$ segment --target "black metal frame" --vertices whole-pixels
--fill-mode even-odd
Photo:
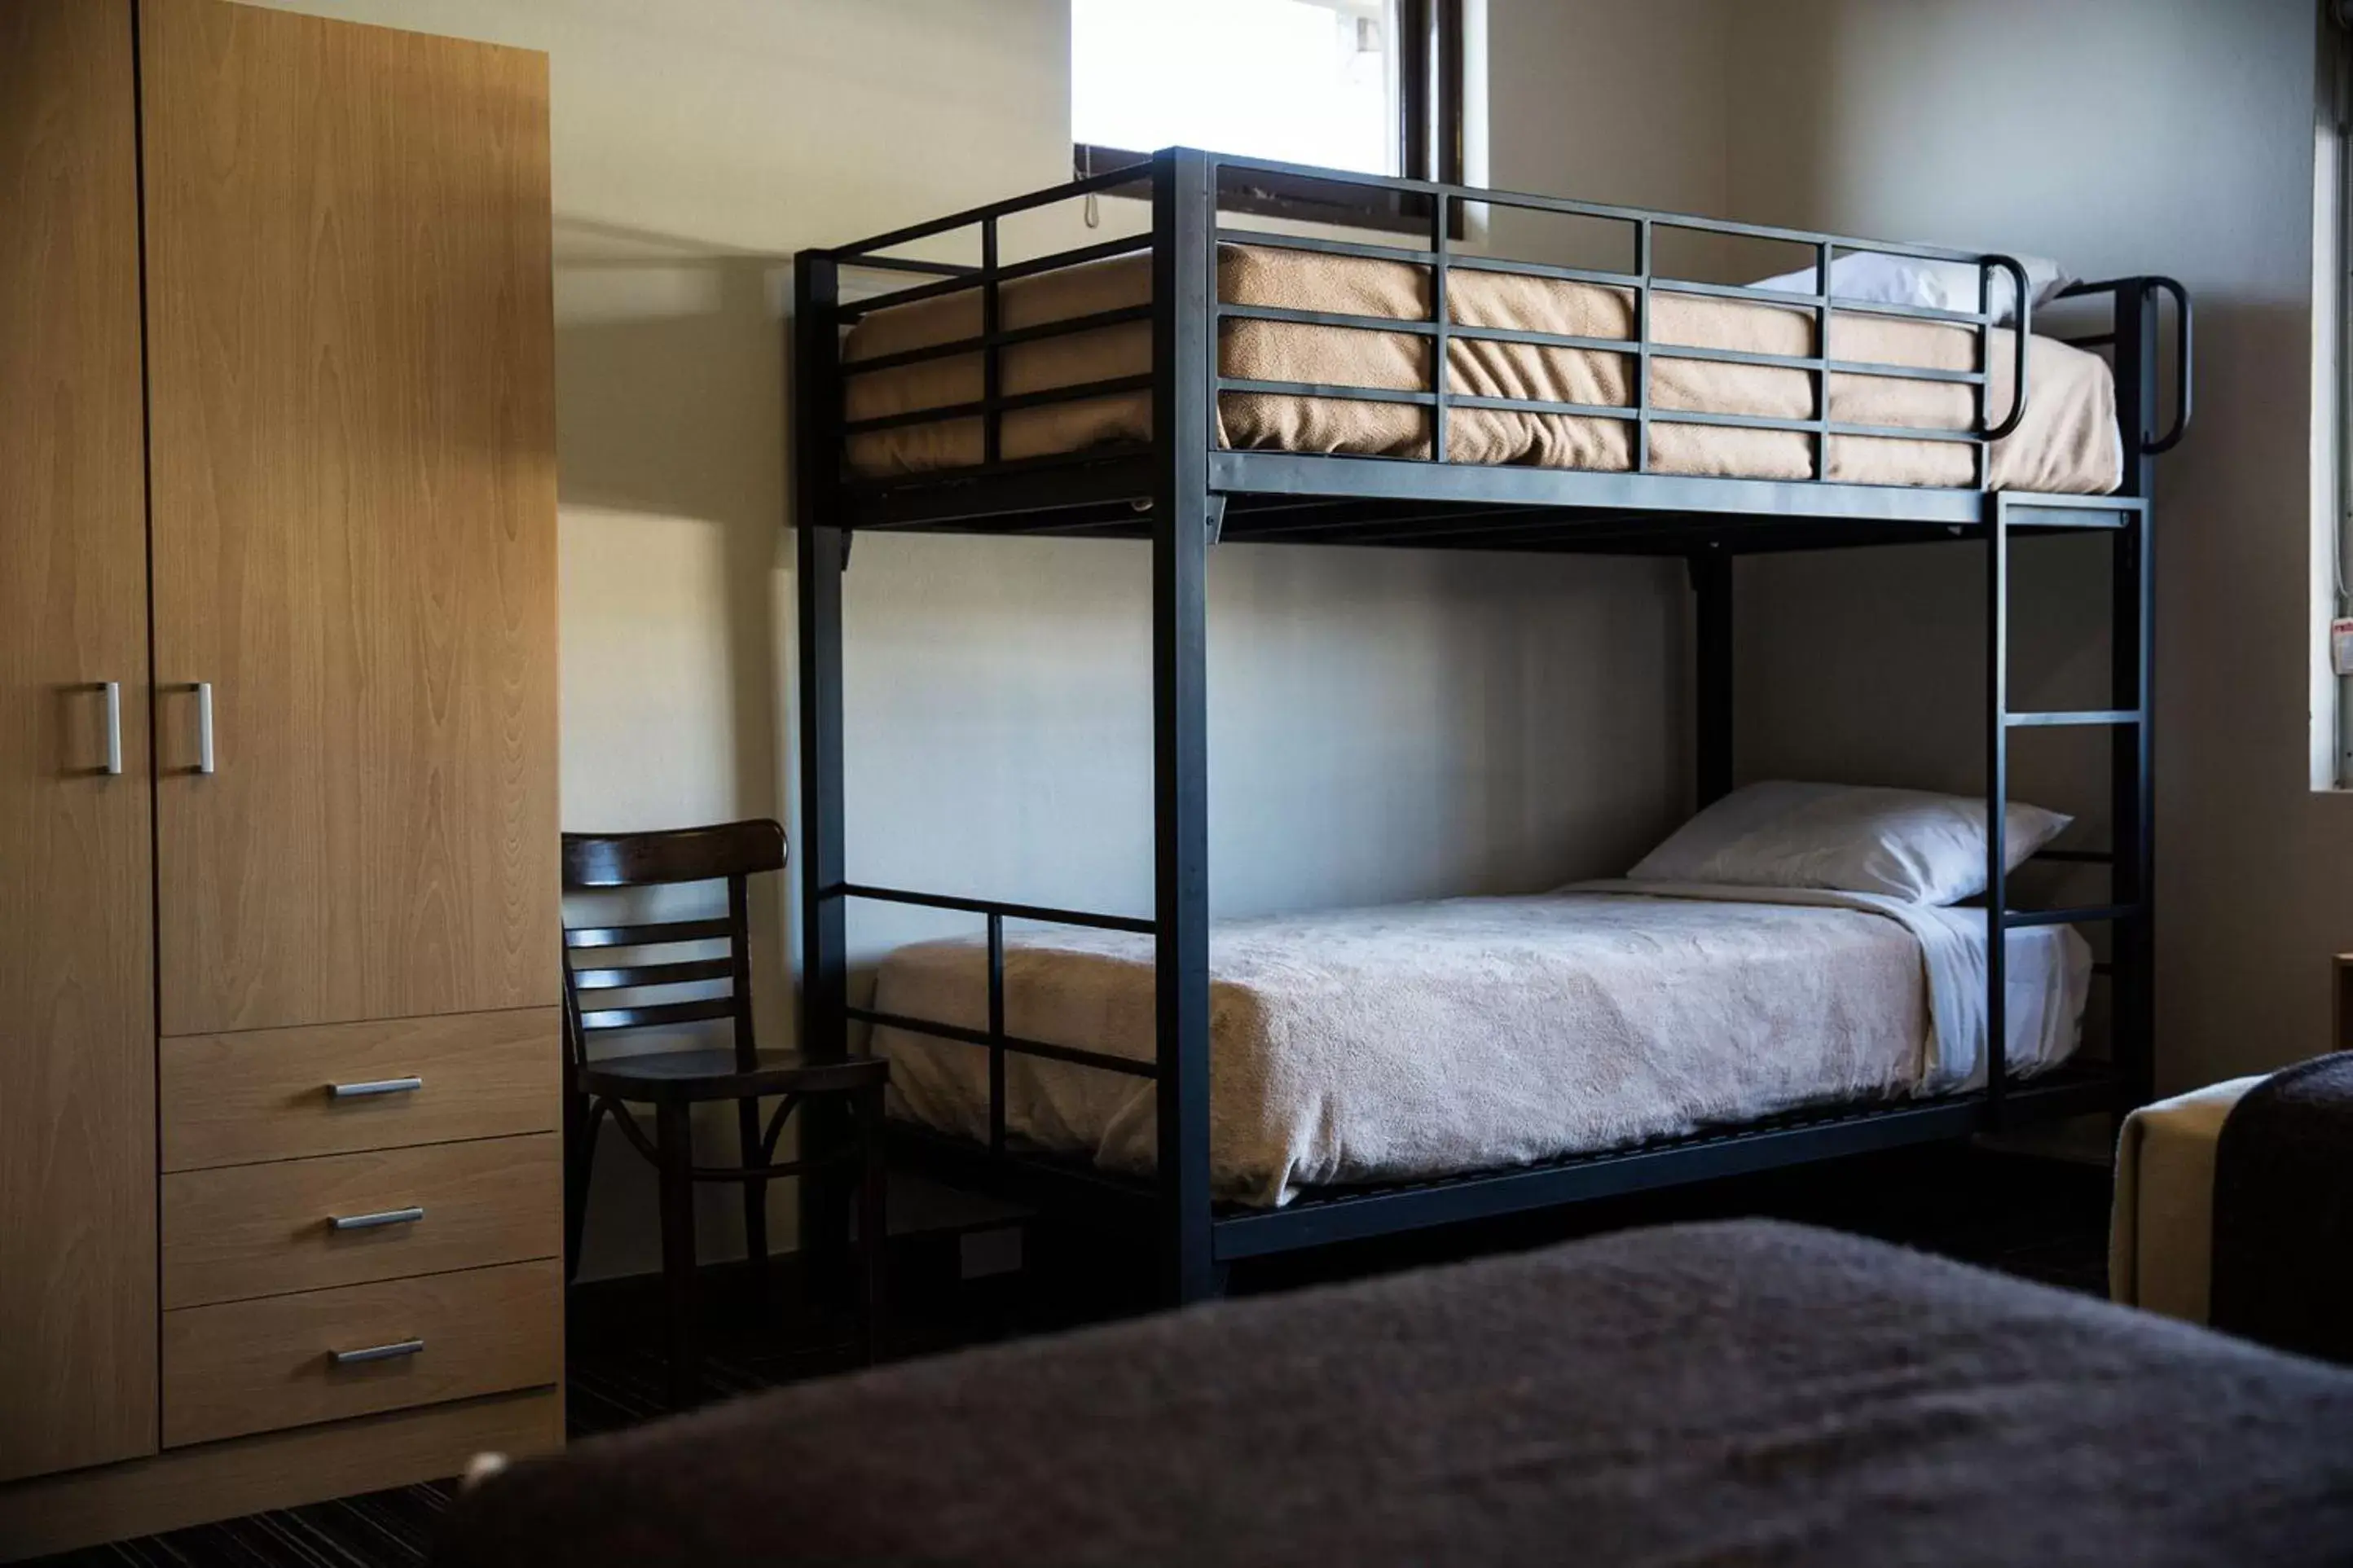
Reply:
[[[1989,448],[2023,416],[2030,290],[2015,258],[1414,180],[1356,175],[1170,148],[1151,159],[1151,230],[1014,264],[998,258],[999,219],[1137,180],[1143,170],[1100,175],[797,258],[796,408],[803,838],[804,1050],[842,1052],[853,1020],[911,1028],[989,1052],[992,1113],[986,1144],[895,1129],[901,1157],[1017,1196],[1102,1205],[1151,1215],[1169,1300],[1212,1295],[1231,1260],[1327,1242],[2143,1103],[2150,1094],[2152,458],[2179,441],[2189,416],[2189,300],[2170,279],[2134,277],[2068,289],[2111,301],[2114,327],[2073,341],[2113,350],[2125,469],[2118,493],[2093,498],[1988,490]],[[2033,924],[2111,924],[2111,1062],[2014,1081],[1995,1047],[1981,1090],[1810,1113],[1657,1144],[1411,1185],[1315,1194],[1277,1211],[1219,1210],[1208,1191],[1208,1016],[1204,586],[1208,550],[1220,540],[1683,556],[1697,599],[1697,797],[1713,801],[1733,782],[1735,555],[1757,552],[1964,539],[1987,545],[1988,1040],[2006,1040],[2003,931]],[[840,578],[853,531],[1149,538],[1153,560],[1156,893],[1150,920],[866,887],[849,880],[842,855]],[[1432,391],[1398,392],[1237,380],[1220,375],[1214,351],[1224,321],[1265,319],[1430,336],[1439,368],[1452,337],[1620,353],[1638,362],[1627,406],[1534,403]],[[1148,1063],[1019,1038],[1004,1031],[1003,942],[1008,919],[1149,932],[1157,947],[1157,1051]],[[2013,531],[2105,532],[2114,543],[2112,706],[2085,712],[2012,712],[2008,706],[2010,546]],[[2112,850],[2049,856],[2109,867],[2109,901],[2086,908],[2010,911],[2001,813],[2013,730],[2073,726],[2112,728]],[[988,1028],[975,1030],[878,1014],[848,1002],[844,907],[851,898],[968,910],[987,923]],[[1155,1079],[1161,1159],[1151,1179],[1125,1179],[1007,1148],[1002,1061],[1010,1052]],[[1432,313],[1422,322],[1232,305],[1216,296],[1217,247],[1234,242],[1407,261],[1432,270]],[[1409,458],[1226,449],[1216,445],[1215,398],[1229,391],[1409,402],[1430,409],[1431,457]],[[1235,229],[1219,224],[1221,193],[1270,176],[1380,189],[1428,204],[1426,242],[1410,247]],[[1602,341],[1463,326],[1449,318],[1449,274],[1472,269],[1521,272],[1620,288],[1634,296],[1634,337]],[[1631,472],[1492,467],[1447,460],[1450,412],[1494,407],[1630,423]],[[1467,204],[1516,206],[1626,225],[1635,265],[1625,272],[1513,262],[1454,249],[1455,210]],[[1806,370],[1815,378],[1815,416],[1801,422],[1654,407],[1649,363],[1670,354]],[[1649,426],[1666,420],[1801,431],[1813,437],[1814,474],[1797,481],[1693,478],[1650,471]],[[1815,355],[1756,355],[1652,342],[1650,300],[1656,291],[1748,299],[1815,314]],[[1002,416],[1052,402],[1149,389],[1155,409],[1150,444],[1038,461],[1002,458]],[[998,362],[1008,345],[1148,317],[1155,350],[1150,375],[1007,395]],[[998,286],[1067,265],[1149,251],[1153,304],[1011,331],[999,325]],[[1820,292],[1800,295],[1655,276],[1653,234],[1666,227],[1808,245]],[[1846,250],[1967,263],[1980,278],[1974,312],[1840,303],[1829,291],[1830,263]],[[1946,378],[1974,388],[1975,427],[1961,432],[1852,426],[1828,417],[1831,374]],[[1839,310],[1924,317],[1976,330],[1976,369],[1942,373],[1830,359],[1831,323]],[[1828,480],[1831,440],[1847,436],[1963,440],[1973,447],[1978,489],[1896,489]],[[858,432],[947,417],[981,419],[985,461],[968,468],[874,479],[845,472],[844,440]],[[894,364],[980,354],[985,395],[953,408],[849,422],[843,378]],[[858,316],[898,303],[972,289],[983,293],[978,337],[844,363],[840,333]],[[2014,406],[2000,422],[1989,420],[1991,277],[2010,275],[2018,304]],[[884,253],[967,227],[980,231],[981,267],[909,260]],[[2160,296],[2177,305],[2173,424],[2158,436]],[[839,288],[847,268],[931,274],[929,280],[848,302]],[[838,1245],[839,1209],[804,1214],[808,1246]]]

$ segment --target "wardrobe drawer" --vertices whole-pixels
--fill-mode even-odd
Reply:
[[[159,1079],[163,1169],[175,1171],[554,1130],[559,1125],[562,1060],[560,1011],[551,1007],[172,1037],[160,1041]]]
[[[561,1253],[561,1139],[556,1133],[536,1134],[169,1173],[161,1182],[163,1306],[170,1309],[554,1257]]]
[[[163,1439],[170,1447],[554,1383],[561,1377],[561,1267],[551,1259],[165,1311],[162,1330]]]

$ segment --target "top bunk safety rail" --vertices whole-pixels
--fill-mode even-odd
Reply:
[[[2024,416],[2033,288],[2017,258],[1409,178],[1353,173],[1176,148],[1140,163],[818,252],[836,268],[921,275],[924,281],[849,298],[825,291],[833,325],[818,426],[836,462],[845,438],[894,427],[977,418],[983,436],[980,464],[860,482],[866,486],[974,479],[1039,463],[1004,461],[1003,416],[1018,410],[1152,390],[1155,377],[1143,374],[1008,393],[1003,363],[1006,349],[1156,318],[1163,291],[1175,296],[1175,318],[1161,335],[1193,333],[1208,365],[1210,418],[1201,438],[1214,442],[1216,395],[1230,393],[1415,405],[1429,410],[1429,457],[1378,461],[1449,466],[1449,416],[1460,410],[1490,410],[1615,421],[1631,426],[1628,467],[1635,476],[1652,472],[1651,426],[1668,422],[1801,433],[1811,437],[1810,485],[1853,489],[1829,479],[1831,438],[1852,437],[1969,443],[1976,491],[1988,489],[1990,444],[2014,432]],[[1008,328],[1000,292],[1008,282],[1157,248],[1157,226],[1015,261],[1002,259],[1003,221],[1070,201],[1142,188],[1160,225],[1174,212],[1182,229],[1171,247],[1199,242],[1202,266],[1168,268],[1198,289],[1155,289],[1153,300]],[[1215,353],[1223,322],[1245,320],[1417,336],[1430,341],[1428,386],[1416,390],[1227,377]],[[1219,296],[1218,256],[1220,246],[1250,246],[1407,264],[1429,274],[1429,311],[1418,319],[1236,303]],[[1480,395],[1449,389],[1448,344],[1453,339],[1621,355],[1631,362],[1628,401],[1599,404]],[[1588,337],[1462,322],[1448,305],[1452,275],[1478,271],[1556,279],[1625,291],[1632,309],[1630,336]],[[1269,184],[1369,188],[1418,225],[1414,242],[1385,243],[1315,234],[1229,226],[1219,215]],[[1799,418],[1659,406],[1653,395],[1652,363],[1671,358],[1806,372],[1812,377],[1811,416]],[[1739,300],[1812,314],[1812,353],[1781,354],[1658,341],[1651,302],[1660,294]],[[1528,261],[1464,247],[1465,215],[1511,208],[1620,226],[1633,260],[1625,269]],[[1670,230],[1806,247],[1814,285],[1810,292],[1683,279],[1660,271],[1658,237]],[[1910,318],[1973,331],[1978,344],[1973,369],[1955,369],[1831,358],[1832,321],[1841,315]],[[1865,425],[1831,419],[1831,375],[1963,384],[1972,392],[1973,416],[1963,427]],[[1831,288],[1839,258],[1858,253],[1956,265],[1976,271],[1976,310],[1844,300]],[[843,387],[852,376],[979,355],[981,395],[964,402],[847,420]],[[848,362],[839,356],[839,329],[891,308],[976,291],[978,333]],[[2137,457],[2169,447],[2188,419],[2189,300],[2178,282],[2155,279],[2074,286],[2067,293],[2084,295],[2130,283],[2171,292],[2177,302],[2176,426],[2161,439],[2143,432]],[[978,265],[887,254],[976,228]],[[1989,408],[1997,322],[2014,329],[2010,353],[2010,405],[1997,422]],[[2010,310],[1997,311],[1996,278],[2009,280]],[[2088,346],[2113,342],[2115,332],[2070,339]]]

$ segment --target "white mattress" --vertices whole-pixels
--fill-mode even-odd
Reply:
[[[1224,1200],[1279,1205],[1307,1186],[1434,1176],[1600,1150],[1824,1102],[1944,1091],[1982,1079],[1984,914],[1851,895],[1688,888],[1630,894],[1616,883],[1531,897],[1469,899],[1217,924],[1212,932],[1211,1155],[1213,1189]],[[1146,1061],[1155,1054],[1151,938],[1057,929],[1008,934],[1006,1027],[1012,1035]],[[1008,1053],[1006,1123],[1010,1140],[1133,1173],[1155,1163],[1154,1084],[1146,1079]],[[2053,1067],[2075,1049],[2090,968],[2089,949],[2072,929],[2047,926],[2011,932],[2008,951],[2007,1063],[2021,1076]],[[892,1063],[893,1114],[976,1140],[987,1132],[987,1051],[884,1026],[872,1042]],[[980,942],[951,940],[902,947],[881,964],[874,1005],[887,1013],[986,1028],[986,960]]]

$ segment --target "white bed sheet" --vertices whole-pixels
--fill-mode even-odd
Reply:
[[[1479,898],[1219,923],[1212,931],[1211,1179],[1219,1198],[1280,1205],[1305,1186],[1434,1176],[1601,1150],[1829,1101],[1936,1093],[1983,1080],[1984,915],[1859,894],[1602,882],[1525,898]],[[1152,947],[1148,936],[1060,929],[1008,933],[1006,1026],[1014,1035],[1144,1060],[1154,1054]],[[1150,1170],[1155,1154],[1151,1080],[1008,1054],[1006,1125],[1012,1140],[1131,1173]],[[2075,1049],[2090,968],[2089,949],[2070,928],[2015,931],[2008,942],[2007,1063],[2021,1075],[2047,1070]],[[976,1047],[878,1026],[872,1047],[892,1061],[892,1113],[970,1138],[987,1133],[987,1053]],[[985,1028],[986,955],[977,941],[914,943],[885,957],[876,979],[878,1010]]]

